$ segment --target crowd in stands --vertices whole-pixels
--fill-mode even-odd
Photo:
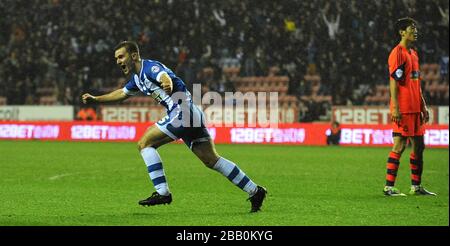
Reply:
[[[112,88],[122,87],[125,81],[114,61],[113,47],[122,40],[136,40],[140,46],[142,57],[161,61],[174,70],[191,88],[193,83],[200,83],[204,89],[221,92],[238,90],[238,84],[246,77],[260,78],[270,76],[288,77],[287,89],[282,89],[289,100],[293,99],[300,111],[299,121],[314,121],[329,112],[331,105],[387,105],[388,82],[387,59],[390,51],[399,41],[393,25],[399,17],[410,16],[418,21],[419,39],[417,46],[424,69],[424,92],[429,105],[448,105],[448,31],[449,25],[448,4],[447,0],[388,0],[366,1],[353,0],[279,1],[228,0],[223,1],[179,0],[79,0],[75,1],[57,0],[0,0],[0,96],[8,104],[14,105],[29,104],[43,104],[52,99],[59,104],[79,105],[82,92],[102,93]]]

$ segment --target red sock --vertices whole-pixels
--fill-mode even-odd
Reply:
[[[389,153],[389,157],[387,163],[386,185],[387,186],[394,186],[397,174],[398,169],[400,164],[400,160],[401,154],[392,151]]]
[[[412,185],[420,185],[421,183],[421,179],[423,163],[423,160],[418,159],[414,153],[411,153],[410,158],[411,179],[411,181]]]

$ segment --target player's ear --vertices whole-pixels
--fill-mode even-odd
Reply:
[[[138,56],[139,56],[137,52],[133,52],[131,55],[131,58],[134,60],[138,60]]]

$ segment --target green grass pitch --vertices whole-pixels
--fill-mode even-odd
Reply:
[[[249,214],[250,204],[246,199],[247,195],[218,173],[207,168],[182,144],[170,144],[159,148],[174,201],[170,205],[147,207],[137,205],[138,200],[145,198],[154,190],[135,143],[44,142],[0,141],[0,225],[178,225],[182,226],[219,225],[258,225],[267,226],[290,225],[299,226],[320,225],[329,226],[342,225],[359,226],[372,225],[376,226],[393,225],[432,225],[449,226],[449,149],[426,149],[423,183],[426,188],[437,193],[438,197],[383,197],[382,190],[385,180],[385,167],[389,148],[228,145],[218,145],[217,150],[224,157],[234,161],[257,183],[267,187],[269,193],[260,213]],[[406,193],[410,187],[409,148],[402,157],[396,186]]]

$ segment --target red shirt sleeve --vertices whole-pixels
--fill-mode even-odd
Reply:
[[[403,56],[403,52],[399,46],[396,46],[391,52],[388,60],[390,77],[399,82],[404,82],[406,77],[405,72],[405,64],[406,64],[405,60],[406,60]]]

